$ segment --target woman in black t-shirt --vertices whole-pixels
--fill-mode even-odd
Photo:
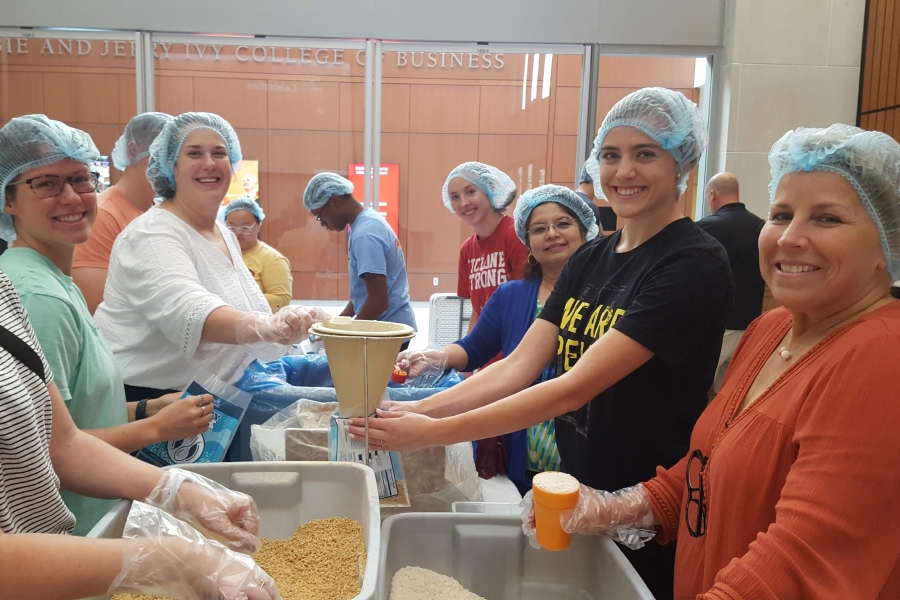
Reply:
[[[705,148],[707,136],[698,108],[680,93],[660,88],[648,88],[631,94],[615,105],[602,123],[587,168],[624,224],[623,230],[583,245],[568,261],[545,308],[512,355],[448,391],[416,403],[393,406],[369,421],[370,443],[376,448],[405,449],[446,444],[507,433],[556,416],[557,440],[564,469],[588,486],[613,490],[654,477],[656,465],[673,465],[686,454],[693,424],[704,408],[716,367],[725,321],[732,303],[733,282],[725,249],[679,212],[676,203],[686,186],[686,178]],[[671,598],[675,548],[652,544],[626,554],[657,598]],[[559,377],[527,389],[528,385],[552,361]],[[350,427],[351,434],[363,436],[360,419]]]

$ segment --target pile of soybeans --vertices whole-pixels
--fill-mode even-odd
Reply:
[[[362,572],[365,572],[366,552],[362,527],[356,520],[339,517],[311,521],[302,526],[289,538],[281,540],[262,539],[262,546],[255,559],[259,566],[273,578],[284,600],[349,600],[360,593],[359,576],[359,563],[361,558]],[[121,594],[113,596],[113,600],[169,600],[158,596]]]

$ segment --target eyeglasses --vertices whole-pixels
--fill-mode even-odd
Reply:
[[[26,180],[9,184],[9,186],[22,185],[27,184],[39,198],[49,198],[59,195],[63,190],[66,183],[68,183],[76,193],[83,194],[93,192],[97,189],[98,177],[92,173],[84,173],[65,178],[54,175],[43,175]]]
[[[685,518],[689,534],[693,537],[702,537],[706,531],[706,513],[705,496],[703,480],[708,457],[704,457],[700,449],[692,451],[686,470],[686,484],[688,492],[688,499],[685,509]],[[699,462],[699,471],[695,465],[695,460]]]
[[[255,225],[247,225],[238,227],[238,226],[227,225],[227,228],[235,234],[240,233],[250,233]]]
[[[529,236],[541,237],[547,235],[551,227],[561,234],[576,225],[575,221],[573,219],[566,217],[561,217],[558,220],[551,224],[538,223],[533,225],[528,228],[528,232]]]

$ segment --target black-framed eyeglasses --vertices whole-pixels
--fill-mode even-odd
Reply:
[[[534,237],[542,237],[548,233],[551,227],[559,233],[561,233],[575,226],[576,224],[574,220],[568,217],[561,217],[551,224],[539,223],[533,225],[528,228],[528,235]]]
[[[702,451],[698,449],[693,451],[690,456],[686,471],[686,484],[688,492],[688,497],[685,509],[685,518],[689,534],[693,537],[702,537],[706,532],[706,510],[704,484],[704,473],[708,458],[703,455]]]
[[[82,173],[65,178],[55,175],[44,175],[9,184],[9,186],[22,185],[27,184],[39,198],[49,198],[59,195],[64,190],[65,184],[69,184],[75,192],[81,194],[93,192],[97,189],[98,177],[93,173]]]
[[[321,222],[322,216],[324,212],[326,207],[330,204],[332,199],[331,198],[319,209],[318,213],[314,213],[317,222]]]

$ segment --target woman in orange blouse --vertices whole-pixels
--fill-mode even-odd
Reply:
[[[837,124],[825,129],[799,129],[787,133],[771,150],[770,214],[759,240],[761,273],[782,307],[764,314],[747,329],[719,394],[694,426],[689,454],[669,470],[660,467],[654,480],[612,493],[583,488],[578,507],[560,519],[569,532],[609,535],[626,543],[656,535],[661,544],[677,541],[674,596],[678,600],[824,598],[895,599],[900,597],[900,425],[900,307],[890,295],[891,283],[900,278],[900,146],[886,135]],[[523,514],[527,534],[534,523],[528,509]]]

